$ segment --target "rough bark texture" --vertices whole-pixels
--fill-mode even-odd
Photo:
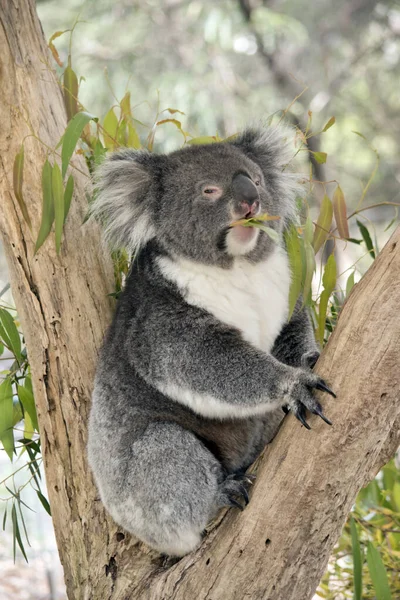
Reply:
[[[113,309],[107,296],[113,285],[110,261],[101,253],[97,228],[92,224],[81,225],[86,208],[84,175],[75,170],[75,195],[66,228],[61,255],[56,256],[52,235],[34,257],[34,238],[25,223],[12,190],[12,170],[14,158],[24,137],[30,133],[27,120],[42,141],[54,148],[66,124],[62,99],[55,76],[46,66],[49,57],[32,0],[0,0],[0,121],[3,129],[0,144],[0,230],[7,255],[13,290],[28,348],[43,444],[47,480],[56,534],[70,599],[117,600],[140,599],[235,599],[306,600],[311,598],[359,488],[368,482],[394,452],[400,440],[399,364],[400,348],[400,229],[396,232],[346,304],[336,329],[317,367],[338,393],[338,401],[330,401],[325,413],[335,422],[332,428],[311,417],[312,432],[305,431],[293,417],[287,418],[278,435],[259,463],[258,476],[249,507],[241,515],[233,510],[220,519],[197,552],[169,567],[162,559],[119,530],[105,514],[94,487],[86,462],[86,427],[93,374],[98,350]],[[40,174],[47,149],[31,137],[25,140],[24,195],[36,234],[39,226],[41,207]],[[84,172],[86,166],[75,157],[74,162]]]

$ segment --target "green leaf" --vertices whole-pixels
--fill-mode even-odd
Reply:
[[[290,320],[294,310],[296,303],[301,291],[302,281],[302,270],[301,247],[296,227],[292,224],[285,234],[285,241],[288,254],[291,273],[291,283],[289,293],[289,313],[288,320]]]
[[[323,245],[328,237],[332,222],[333,212],[333,208],[332,203],[328,196],[325,194],[321,202],[320,214],[319,214],[315,229],[313,243],[314,250],[315,255]]]
[[[14,193],[20,208],[23,216],[26,222],[30,229],[32,229],[32,225],[23,196],[22,190],[23,186],[24,153],[24,145],[22,144],[20,152],[15,156],[14,164],[13,169],[13,185]]]
[[[367,552],[367,562],[372,582],[375,589],[377,600],[391,600],[392,597],[389,586],[386,570],[381,557],[378,551],[372,543],[368,541]]]
[[[128,90],[128,92],[126,92],[124,96],[120,102],[120,106],[122,113],[123,116],[128,119],[132,118],[131,103],[131,94]]]
[[[11,461],[13,460],[14,445],[13,428],[13,398],[12,387],[10,379],[6,378],[0,385],[0,440],[5,450]]]
[[[60,252],[64,221],[64,190],[60,168],[56,162],[53,167],[52,176],[52,191],[54,204],[55,222],[55,238],[57,255]]]
[[[191,139],[186,142],[188,144],[195,145],[199,145],[216,143],[217,141],[216,137],[212,136],[200,136]]]
[[[49,515],[51,516],[51,511],[49,503],[45,496],[38,490],[36,490],[36,492],[41,503],[44,508]]]
[[[7,504],[6,504],[3,517],[2,526],[2,530],[5,531],[5,528],[7,520]]]
[[[317,151],[319,152],[311,152],[312,156],[313,155],[315,160],[320,164],[322,164],[326,163],[327,157],[327,153]]]
[[[336,222],[339,234],[341,238],[346,239],[350,237],[348,226],[346,205],[344,195],[340,187],[341,186],[337,186],[333,195],[333,208]]]
[[[260,229],[266,233],[275,243],[279,243],[279,235],[275,230],[270,227],[260,224],[254,224],[253,226]]]
[[[92,114],[85,112],[80,112],[75,114],[68,124],[63,137],[61,154],[62,162],[62,179],[65,176],[69,163],[79,139],[86,124],[91,120],[97,121],[98,119]]]
[[[363,559],[360,545],[358,535],[356,524],[352,516],[350,522],[350,526],[352,542],[353,563],[354,585],[354,595],[353,600],[362,600],[362,571]]]
[[[78,111],[78,90],[79,86],[77,76],[69,64],[65,70],[63,76],[63,88],[64,102],[66,110],[67,116],[67,120],[70,121]]]
[[[6,309],[0,308],[0,336],[3,341],[13,354],[18,363],[21,364],[22,362],[21,349],[21,340],[16,325],[12,316]]]
[[[369,252],[372,258],[375,259],[376,257],[374,248],[371,237],[368,230],[366,226],[358,220],[356,220],[358,226],[361,234]]]
[[[11,513],[13,528],[13,549],[14,563],[16,556],[16,546],[15,542],[17,541],[20,549],[26,561],[28,561],[22,541],[20,533],[17,515],[14,501],[12,508]]]
[[[47,159],[43,166],[42,175],[42,192],[43,196],[41,225],[35,247],[35,253],[36,253],[49,235],[54,219],[54,209],[52,193],[52,166]]]
[[[66,219],[69,211],[73,193],[74,185],[74,180],[72,176],[73,175],[70,175],[67,181],[67,182],[64,193],[64,223]]]
[[[335,118],[333,115],[328,121],[322,130],[322,132],[325,132],[335,124]]]
[[[24,408],[24,410],[29,416],[35,430],[39,432],[39,428],[34,397],[32,391],[27,387],[18,385],[17,393],[20,400]]]
[[[320,297],[318,320],[318,335],[322,347],[324,342],[324,338],[326,317],[329,299],[336,285],[336,263],[334,254],[331,254],[328,259],[325,266],[322,281],[324,289]]]
[[[355,275],[355,274],[354,270],[349,276],[346,283],[346,298],[348,297],[355,283],[354,279]]]
[[[106,115],[104,119],[103,126],[104,132],[103,130],[104,143],[107,149],[113,150],[118,147],[117,137],[118,127],[118,120],[112,107]]]
[[[315,259],[315,254],[313,248],[309,242],[305,241],[304,243],[305,263],[305,273],[303,285],[303,294],[304,302],[306,303],[310,296],[312,289],[312,281],[315,269],[316,264]]]
[[[128,126],[128,134],[127,143],[128,147],[132,147],[136,149],[140,149],[141,148],[141,144],[140,139],[135,127],[131,124],[133,123],[128,123],[127,128]]]

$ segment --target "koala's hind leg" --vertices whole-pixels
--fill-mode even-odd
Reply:
[[[123,464],[118,465],[125,470],[123,480],[119,477],[120,485],[116,487],[115,482],[105,486],[100,484],[103,502],[117,522],[147,544],[162,553],[175,556],[181,556],[195,549],[200,542],[204,528],[222,503],[221,492],[224,477],[221,465],[211,452],[198,440],[194,434],[174,423],[158,422],[150,425],[141,437],[134,442],[124,453]]]

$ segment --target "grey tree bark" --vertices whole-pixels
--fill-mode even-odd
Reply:
[[[84,190],[87,181],[84,162],[74,157],[75,192],[60,256],[56,255],[52,236],[34,257],[34,243],[41,219],[41,169],[49,147],[55,147],[67,123],[61,93],[54,73],[47,67],[49,56],[33,0],[0,0],[0,121],[3,129],[0,144],[0,231],[8,261],[12,287],[27,344],[42,438],[46,475],[56,535],[69,598],[82,600],[173,599],[238,599],[305,600],[312,597],[359,488],[366,484],[393,453],[400,441],[399,363],[400,349],[400,228],[392,237],[362,281],[355,288],[343,310],[336,329],[318,364],[318,370],[339,394],[324,410],[334,422],[332,429],[311,417],[312,432],[305,431],[293,417],[287,417],[277,437],[258,462],[257,477],[250,504],[241,515],[233,511],[222,513],[199,550],[172,566],[115,525],[100,503],[86,460],[86,428],[96,357],[113,309],[108,293],[113,289],[112,265],[101,249],[96,224],[82,222],[87,209]],[[33,236],[24,220],[13,192],[12,177],[13,162],[23,140],[25,144],[24,195],[33,226]],[[33,129],[43,144],[29,135]]]

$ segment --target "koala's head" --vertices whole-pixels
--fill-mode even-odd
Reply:
[[[271,128],[262,131],[248,130],[231,141],[206,145],[190,146],[167,155],[152,154],[144,151],[125,150],[114,153],[98,169],[96,177],[97,196],[91,211],[105,224],[105,236],[113,247],[125,247],[133,254],[154,237],[168,253],[207,264],[227,265],[237,256],[245,256],[254,261],[262,259],[274,246],[275,242],[261,229],[230,225],[236,220],[265,213],[281,217],[266,224],[281,234],[288,221],[293,218],[297,185],[295,176],[283,169],[294,150],[289,147],[288,157],[287,130]]]

